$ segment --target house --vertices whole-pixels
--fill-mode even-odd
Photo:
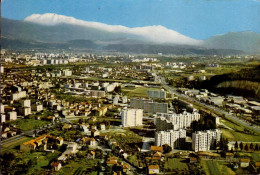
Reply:
[[[159,172],[159,165],[150,165],[148,169],[149,169],[149,174],[158,174]]]
[[[100,129],[103,130],[107,129],[106,128],[105,124],[103,123],[100,124]]]
[[[101,117],[99,116],[104,116],[106,114],[107,110],[107,106],[103,106],[103,107],[97,109],[96,108],[95,115]]]
[[[8,131],[7,134],[9,137],[12,137],[16,135],[16,132],[14,131]]]
[[[69,130],[72,126],[72,125],[65,123],[62,128],[62,130]]]
[[[163,152],[163,147],[161,146],[151,146],[150,150],[151,148],[151,151],[156,152]]]
[[[234,155],[233,153],[228,153],[227,151],[226,156],[226,160],[233,160],[231,159],[235,156]]]
[[[190,163],[197,163],[198,162],[197,158],[193,157],[190,157],[189,160]]]
[[[96,146],[96,141],[93,137],[90,141],[90,145],[88,145],[92,147]]]
[[[256,173],[260,174],[260,162],[256,162],[255,165]]]
[[[97,130],[97,126],[96,125],[92,125],[91,127],[92,131],[93,129]]]
[[[95,159],[95,152],[93,151],[91,151],[89,152],[87,157],[89,158],[87,159]]]
[[[63,143],[63,138],[59,137],[55,137],[50,135],[43,135],[41,136],[26,142],[20,145],[20,149],[21,151],[25,151],[36,150],[36,148],[38,148],[42,146],[43,146],[43,150],[46,150],[47,149],[47,145],[48,141],[50,143],[56,144],[57,146],[61,146]]]
[[[251,159],[240,159],[240,167],[245,168],[249,166],[250,160]]]
[[[100,134],[98,130],[94,129],[92,129],[91,132],[91,136],[94,137],[99,136],[99,134]]]
[[[1,134],[1,138],[7,138],[7,132],[2,132]]]
[[[82,124],[81,126],[80,124],[80,129],[83,130],[84,133],[86,133],[90,132],[88,128],[88,126]]]
[[[161,160],[162,154],[161,152],[156,152],[152,157],[153,160]]]
[[[118,158],[116,157],[110,157],[109,159],[108,157],[107,163],[106,161],[107,165],[111,166],[112,165],[116,165],[118,161]]]
[[[127,174],[128,172],[129,174],[130,169],[130,165],[126,163],[121,162],[123,163],[122,164],[123,172]]]
[[[53,167],[55,171],[59,171],[61,169],[62,165],[60,162],[55,161],[51,163],[51,167]]]
[[[74,142],[69,142],[71,143],[68,143],[66,151],[62,153],[62,155],[67,157],[76,153],[77,151],[78,153],[77,147],[78,149],[78,144]]]
[[[59,146],[63,145],[63,143],[64,139],[61,137],[57,137],[57,145]]]

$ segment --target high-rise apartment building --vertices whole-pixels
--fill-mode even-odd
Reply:
[[[161,113],[168,113],[168,105],[167,103],[163,103],[153,102],[152,100],[136,99],[131,99],[130,102],[130,107],[133,108],[142,109],[145,111],[143,112],[152,113],[154,114],[158,112]]]
[[[194,152],[203,151],[207,151],[215,148],[217,143],[220,141],[221,135],[221,130],[216,129],[214,130],[199,131],[192,134],[192,150],[196,151]]]
[[[180,114],[172,113],[174,114],[162,113],[157,113],[155,118],[156,130],[160,131],[161,130],[166,130],[170,129],[177,130],[189,127],[193,121],[198,121],[200,118],[200,114],[196,111],[194,110],[192,113],[184,112]],[[172,124],[167,124],[170,123]],[[167,127],[169,126],[170,128]],[[172,125],[174,126],[171,126]]]
[[[177,131],[172,130],[166,131],[162,131],[156,132],[155,137],[155,145],[157,146],[161,146],[165,144],[167,144],[173,148],[182,148],[185,142],[186,134],[186,130],[182,129],[181,129]]]
[[[122,123],[123,127],[127,127],[136,126],[142,125],[143,115],[143,110],[141,109],[124,109],[121,114],[122,119]]]

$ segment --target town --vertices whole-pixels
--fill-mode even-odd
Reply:
[[[256,174],[260,173],[260,123],[259,81],[250,80],[260,73],[259,63],[260,57],[255,55],[215,56],[183,56],[155,54],[145,55],[140,54],[132,55],[120,53],[98,53],[55,51],[18,51],[1,49],[1,58],[1,171],[5,174],[70,174]],[[252,77],[242,79],[222,78],[240,76],[240,71],[246,69]],[[246,94],[231,94],[228,90],[239,87],[245,87]],[[241,67],[234,73],[237,65]],[[210,86],[217,82],[216,86]]]

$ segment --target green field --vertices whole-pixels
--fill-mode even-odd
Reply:
[[[88,174],[87,171],[87,169],[91,169],[97,165],[98,159],[94,159],[94,160],[84,158],[82,159],[75,158],[75,160],[70,160],[69,163],[62,167],[59,172],[55,173],[57,174],[64,175],[62,174],[70,175],[74,175]],[[89,174],[92,174],[94,175],[98,173],[95,171],[93,171],[93,172]]]
[[[244,133],[239,132],[226,129],[221,129],[223,137],[226,138],[230,141],[238,141],[253,142],[260,142],[260,137],[257,135],[252,135]]]
[[[175,158],[169,158],[168,161],[165,162],[165,169],[175,170],[179,169],[177,170],[188,170],[188,167],[186,162],[185,164],[185,159]]]
[[[49,123],[51,122],[47,121],[39,120],[31,119],[18,119],[16,120],[11,122],[11,124],[16,125],[16,127],[24,131],[28,131],[31,130],[44,126]]]
[[[28,160],[36,160],[35,165],[30,168],[28,174],[41,174],[46,170],[51,168],[49,166],[52,161],[59,156],[60,152],[58,151],[53,152],[55,153],[38,152],[30,153],[25,153],[22,158],[23,158],[23,161]]]
[[[160,90],[160,88],[154,88],[140,87],[136,88],[132,87],[124,87],[126,88],[122,88],[122,92],[126,94],[129,97],[147,97],[147,91],[150,90]]]
[[[231,175],[235,174],[231,169],[227,167],[227,163],[224,161],[208,160],[203,160],[202,159],[201,164],[206,174],[207,175],[224,175],[228,174]]]
[[[255,162],[259,162],[260,160],[260,152],[259,151],[257,152],[249,153],[241,152],[237,152],[237,154],[241,157],[247,157],[255,161]]]

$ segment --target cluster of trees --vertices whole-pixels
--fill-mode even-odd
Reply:
[[[259,149],[259,147],[257,143],[255,145],[252,143],[249,144],[245,143],[245,144],[242,142],[238,143],[237,140],[234,145],[234,148],[236,152],[239,148],[242,152],[242,150],[249,151],[258,151]]]
[[[172,151],[172,147],[167,144],[165,144],[161,147],[163,147],[163,152],[164,154],[168,153]]]
[[[216,129],[216,125],[214,117],[213,117],[209,115],[205,115],[204,117],[202,116],[199,121],[194,121],[191,123],[191,127],[193,132],[207,130],[212,129]]]

